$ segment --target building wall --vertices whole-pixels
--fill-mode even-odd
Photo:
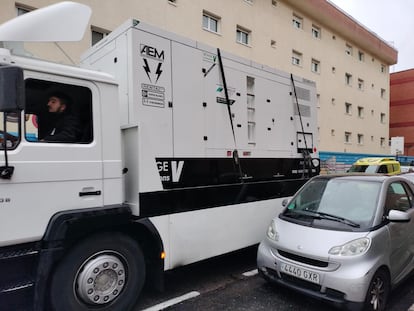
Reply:
[[[390,81],[390,137],[404,137],[404,155],[414,156],[414,77],[414,69],[412,69],[391,74]]]
[[[178,0],[174,1],[162,0],[123,0],[115,2],[108,0],[79,0],[92,8],[91,28],[103,31],[111,31],[127,19],[132,17],[145,22],[252,60],[273,67],[304,77],[317,83],[318,99],[319,150],[345,152],[368,153],[389,153],[388,141],[389,137],[389,66],[396,63],[397,51],[343,12],[325,0],[225,0]],[[82,52],[91,45],[91,30],[80,43],[59,43],[72,61],[62,54],[55,45],[27,45],[31,52],[38,56],[65,63],[78,63]],[[0,22],[16,16],[16,3],[11,0],[3,0],[0,15]],[[219,20],[219,31],[216,33],[203,29],[202,22],[203,12],[215,17]],[[39,8],[59,1],[49,0],[20,0],[17,7]],[[236,30],[238,26],[250,32],[250,41],[248,45],[241,44],[236,41]],[[297,66],[292,64],[293,51],[301,54],[301,63]],[[312,60],[319,62],[319,71],[314,73],[311,69]],[[300,29],[293,26],[292,18],[298,18],[302,21]],[[315,38],[312,34],[312,27],[317,27],[320,31],[320,38]],[[352,74],[352,81],[350,85],[345,84],[345,74]],[[358,79],[363,79],[363,89],[358,89]],[[345,142],[345,132],[349,133],[349,141]],[[351,104],[351,108],[346,112],[346,103]],[[358,135],[363,136],[358,144]],[[386,116],[381,120],[381,114]]]

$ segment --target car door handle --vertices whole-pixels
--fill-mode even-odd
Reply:
[[[94,195],[98,196],[101,195],[101,191],[99,190],[95,191],[89,191],[79,192],[79,196],[81,197],[86,196],[90,196]]]

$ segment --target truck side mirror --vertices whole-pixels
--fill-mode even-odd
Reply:
[[[25,105],[24,86],[23,71],[20,67],[7,65],[0,65],[0,112],[14,112],[23,110]]]

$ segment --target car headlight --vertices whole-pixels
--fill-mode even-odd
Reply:
[[[272,220],[268,228],[267,232],[267,236],[271,239],[275,241],[278,241],[279,236],[277,231],[276,229],[276,225],[274,220]]]
[[[329,254],[333,255],[346,256],[352,256],[361,254],[365,252],[369,249],[370,245],[370,239],[365,237],[363,238],[357,239],[349,242],[343,245],[337,246],[332,247],[329,251]]]

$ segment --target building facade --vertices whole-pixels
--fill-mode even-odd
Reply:
[[[79,2],[89,5],[93,11],[90,28],[81,42],[70,43],[64,42],[57,45],[26,44],[26,49],[36,56],[60,62],[77,64],[83,51],[96,42],[129,18],[134,18],[178,34],[190,38],[266,65],[280,69],[316,82],[318,91],[318,106],[319,150],[331,152],[388,154],[390,150],[389,145],[389,118],[390,78],[389,67],[397,62],[397,50],[328,1],[324,0],[141,0],[123,0],[115,2],[108,0],[80,0]],[[1,23],[19,14],[57,2],[53,0],[22,0],[17,2],[10,0],[3,0],[0,15]]]
[[[410,156],[414,156],[414,113],[413,115],[414,107],[414,69],[391,73],[390,80],[390,137],[404,137],[404,155]]]

